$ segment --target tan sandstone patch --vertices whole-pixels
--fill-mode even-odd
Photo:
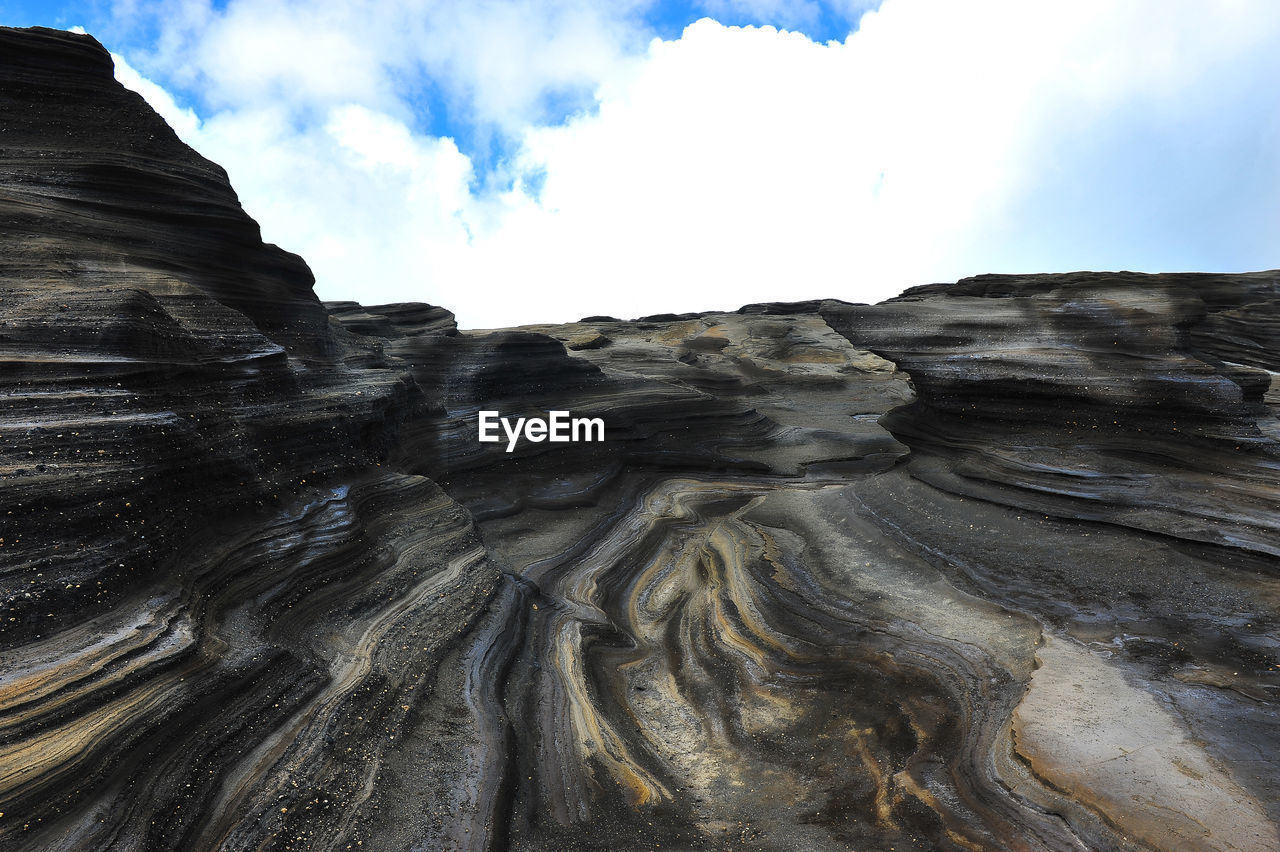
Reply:
[[[1041,664],[1013,718],[1016,750],[1030,762],[1036,774],[1101,813],[1121,830],[1157,848],[1172,850],[1243,850],[1258,852],[1280,849],[1280,836],[1258,802],[1213,763],[1153,696],[1128,684],[1118,670],[1077,645],[1049,636],[1036,655]]]

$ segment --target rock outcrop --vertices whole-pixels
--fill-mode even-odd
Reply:
[[[878,306],[823,302],[749,305],[739,311],[465,332],[442,307],[318,302],[303,261],[261,241],[219,168],[184,146],[140,98],[113,82],[109,56],[87,35],[0,28],[0,495],[0,847],[7,849],[969,849],[1268,850],[1280,847],[1280,618],[1280,272],[1234,275],[1079,274],[983,278],[919,288]],[[563,410],[606,423],[604,442],[479,443],[479,410],[517,417]]]

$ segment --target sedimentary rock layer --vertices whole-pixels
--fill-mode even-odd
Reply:
[[[317,302],[302,261],[262,242],[218,168],[183,146],[141,100],[112,81],[109,57],[89,36],[0,29],[0,359],[0,847],[18,849],[275,849],[1268,850],[1280,847],[1277,611],[1280,607],[1279,273],[1199,276],[1110,273],[975,279],[917,289],[883,305],[762,303],[740,311],[463,332],[444,307]],[[528,417],[559,409],[606,422],[604,442],[479,443],[478,411]]]

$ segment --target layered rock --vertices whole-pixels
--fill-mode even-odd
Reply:
[[[1280,276],[1273,272],[1239,276],[1096,274],[971,279],[949,289],[925,288],[875,308],[831,307],[822,315],[855,342],[873,348],[911,373],[920,397],[914,406],[896,413],[888,427],[913,447],[916,474],[923,476],[927,458],[936,463],[935,484],[946,489],[1041,511],[1108,522],[1280,556],[1280,514],[1276,514],[1277,410],[1266,399],[1275,368],[1276,297]]]
[[[1277,701],[1279,273],[1210,276],[1105,274],[981,278],[917,289],[883,305],[761,303],[738,311],[467,332],[440,306],[318,303],[302,261],[262,242],[218,168],[183,146],[141,100],[113,82],[108,55],[88,36],[0,29],[0,219],[13,248],[0,259],[0,491],[0,846],[19,849],[1275,849],[1280,843]],[[517,417],[563,410],[606,422],[604,442],[491,444],[476,440],[479,410]]]

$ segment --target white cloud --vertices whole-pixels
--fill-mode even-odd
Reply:
[[[888,0],[843,43],[816,44],[799,34],[698,22],[677,39],[630,52],[637,29],[588,3],[436,4],[434,16],[395,39],[335,1],[313,26],[338,42],[251,38],[214,27],[188,44],[223,105],[198,124],[158,87],[130,78],[195,147],[222,164],[267,237],[308,258],[323,298],[429,301],[455,308],[464,327],[736,306],[749,301],[820,297],[875,301],[908,285],[990,271],[1035,271],[1071,268],[1258,268],[1275,264],[1272,241],[1280,222],[1280,121],[1269,81],[1280,79],[1280,17],[1269,2],[1195,3],[970,3]],[[476,188],[472,164],[451,140],[416,134],[398,76],[415,67],[440,74],[453,98],[512,140],[516,154],[506,167],[511,189]],[[558,87],[589,85],[597,107],[557,126],[541,124],[539,102]],[[290,28],[288,14],[253,18],[272,33]],[[253,30],[234,3],[220,25]],[[553,6],[557,24],[533,20]],[[276,0],[265,8],[297,12]],[[271,43],[279,55],[256,56]]]
[[[450,139],[415,137],[395,118],[353,104],[331,109],[324,124],[297,131],[284,113],[267,109],[220,114],[206,122],[196,143],[226,167],[246,209],[262,223],[265,238],[302,254],[317,274],[321,298],[356,298],[371,304],[395,299],[448,302],[449,287],[440,285],[460,264],[458,254],[467,248],[466,209],[473,205],[469,188],[471,164]]]
[[[199,120],[193,109],[180,107],[171,95],[160,86],[142,76],[119,54],[111,53],[115,67],[114,76],[124,86],[140,94],[183,140],[191,144],[198,136]]]
[[[880,5],[881,0],[697,0],[697,7],[714,18],[741,21],[787,29],[796,29],[811,33],[815,27],[823,28],[824,9],[831,25],[841,21],[851,25],[856,24],[862,14]]]
[[[547,96],[577,89],[587,93],[625,56],[644,44],[636,17],[650,0],[427,0],[380,0],[375,4],[354,0],[233,0],[218,10],[207,0],[116,2],[117,26],[126,30],[152,21],[161,31],[154,49],[137,58],[144,71],[198,91],[211,108],[220,110],[282,102],[299,111],[318,110],[351,101],[410,118],[405,101],[415,83],[428,76],[476,122],[510,130],[542,117]]]

